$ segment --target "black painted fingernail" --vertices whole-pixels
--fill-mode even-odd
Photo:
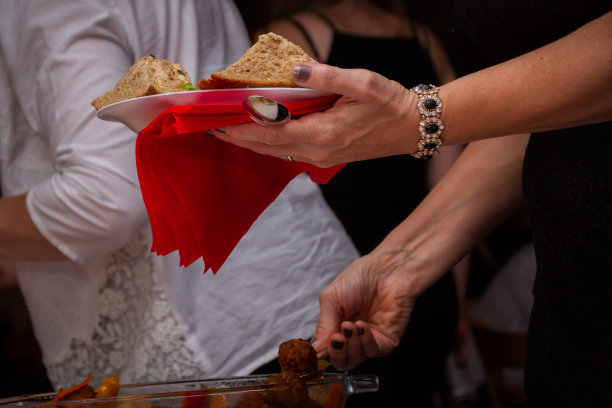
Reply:
[[[318,341],[316,337],[312,337],[310,341],[310,342],[313,347],[317,345],[316,344],[318,343]]]
[[[296,65],[294,68],[293,73],[293,77],[294,81],[299,82],[303,82],[308,80],[309,79],[312,72],[312,68],[310,66],[302,65]]]
[[[216,131],[224,134],[227,133],[226,127],[221,127],[219,128],[215,128],[214,130]]]
[[[339,341],[332,340],[331,343],[332,348],[335,350],[341,350],[343,348],[344,344],[343,342],[339,342]]]
[[[357,329],[358,335],[363,335],[365,331],[366,330],[362,327],[358,327]]]
[[[353,332],[351,332],[353,331],[349,329],[345,329],[344,328],[343,333],[346,338],[350,338],[351,337]]]

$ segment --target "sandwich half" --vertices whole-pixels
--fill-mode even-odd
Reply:
[[[120,79],[114,88],[103,95],[93,100],[91,104],[98,110],[107,105],[124,100],[150,95],[190,90],[195,89],[191,84],[191,80],[184,67],[180,64],[174,63],[168,60],[151,56],[147,56],[139,59],[130,67],[124,77]]]
[[[223,70],[212,74],[210,78],[200,80],[196,86],[200,89],[235,88],[264,87],[297,87],[298,85],[292,80],[291,73],[293,65],[299,62],[316,62],[297,45],[281,36],[274,33],[267,33],[259,36],[257,41],[240,59]]]

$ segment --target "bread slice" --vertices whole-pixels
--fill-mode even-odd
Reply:
[[[174,63],[170,61],[152,56],[147,56],[139,59],[130,67],[124,77],[120,79],[114,88],[103,95],[95,99],[91,104],[98,110],[107,105],[124,100],[143,96],[196,89],[191,84],[191,80],[184,67],[180,64]]]
[[[297,45],[279,35],[270,32],[259,36],[257,41],[239,60],[223,70],[212,74],[210,78],[200,80],[196,86],[201,89],[232,88],[263,87],[298,87],[292,79],[291,74],[293,65],[299,62],[316,62]]]

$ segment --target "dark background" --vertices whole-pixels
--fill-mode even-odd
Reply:
[[[433,0],[425,1],[403,0],[404,6],[410,17],[427,25],[433,30],[445,46],[456,72],[460,75],[464,75],[492,64],[492,60],[478,50],[474,46],[459,27],[455,18],[454,5],[454,0]],[[241,0],[235,0],[250,33],[264,26],[275,16],[291,14],[292,11],[298,9],[311,2],[307,0],[261,0],[257,1]]]

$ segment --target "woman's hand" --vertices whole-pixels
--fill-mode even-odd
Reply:
[[[290,156],[295,160],[312,163],[320,167],[328,167],[342,163],[399,154],[416,152],[419,138],[417,127],[419,120],[415,96],[400,84],[373,72],[360,69],[342,69],[322,64],[296,64],[293,72],[294,80],[304,87],[336,93],[343,96],[327,111],[309,114],[281,126],[267,127],[251,124],[229,127],[226,134],[217,132],[217,136],[221,139],[263,154],[279,157]]]
[[[521,173],[523,158],[529,135],[524,134],[471,143],[446,175],[418,207],[369,254],[355,261],[320,293],[320,317],[314,336],[317,340],[314,346],[320,358],[328,354],[330,361],[338,369],[348,369],[370,358],[389,354],[398,344],[408,324],[416,298],[469,253],[471,249],[497,225],[514,212],[522,202],[521,187]]]
[[[416,297],[421,290],[416,274],[409,271],[412,259],[406,252],[377,249],[370,254],[355,261],[334,280],[319,296],[320,308],[320,317],[314,336],[316,340],[315,347],[320,358],[327,356],[334,367],[341,370],[349,369],[370,358],[387,355],[397,346],[407,326]]]

